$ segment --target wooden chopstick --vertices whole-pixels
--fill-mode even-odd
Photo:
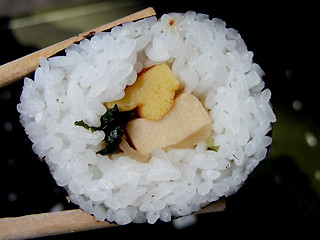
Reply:
[[[118,225],[107,222],[101,222],[96,220],[93,216],[89,215],[79,209],[77,210],[72,210],[46,213],[30,215],[12,218],[4,218],[0,219],[0,239],[21,239],[38,237],[61,234],[87,230],[103,228],[108,227],[116,226]]]
[[[20,58],[13,61],[0,66],[0,87],[8,85],[33,72],[39,65],[39,60],[43,57],[47,58],[66,48],[76,42],[78,42],[87,37],[106,30],[129,21],[133,21],[141,19],[147,17],[156,15],[154,8],[149,7],[140,11],[119,19],[106,24],[96,28],[80,34],[45,48]]]
[[[78,209],[76,210],[70,210],[30,215],[20,217],[4,218],[0,219],[0,239],[19,239],[39,237],[82,231],[117,226],[119,225],[113,223],[97,221],[93,216],[85,213],[82,210]],[[226,206],[226,202],[225,198],[222,198],[193,214],[198,214],[215,212],[219,212],[224,210]]]

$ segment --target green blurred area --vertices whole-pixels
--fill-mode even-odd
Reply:
[[[9,26],[15,37],[21,45],[30,46],[40,49],[48,46],[73,36],[79,33],[85,32],[114,20],[125,16],[137,11],[141,10],[147,6],[144,1],[129,1],[131,0],[118,1],[112,0],[114,1],[92,1],[76,5],[64,4],[52,9],[39,10],[30,15],[11,19]]]
[[[277,117],[277,121],[274,125],[272,134],[273,142],[271,148],[270,159],[280,159],[283,157],[289,157],[293,159],[302,173],[308,176],[311,185],[315,192],[320,196],[320,150],[317,136],[320,136],[320,127],[310,118],[302,117],[297,110],[291,110],[285,107],[284,105],[275,103],[274,106],[274,111]]]

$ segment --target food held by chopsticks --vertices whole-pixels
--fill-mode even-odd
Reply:
[[[252,61],[253,53],[249,51],[237,30],[227,28],[221,19],[209,19],[207,15],[190,12],[184,13],[169,13],[158,18],[152,17],[115,27],[109,32],[102,32],[69,47],[65,51],[65,55],[41,59],[33,80],[25,78],[20,104],[16,107],[20,113],[20,120],[33,144],[33,150],[47,162],[58,185],[66,189],[72,202],[80,206],[82,210],[98,219],[121,224],[148,222],[153,223],[159,219],[166,222],[175,217],[183,216],[197,211],[208,204],[236,192],[259,162],[264,159],[272,139],[267,135],[276,119],[269,103],[271,92],[264,88],[263,72],[259,66]]]

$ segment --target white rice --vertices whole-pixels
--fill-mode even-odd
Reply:
[[[66,56],[58,56],[47,59],[41,59],[40,66],[35,72],[34,80],[25,77],[21,101],[17,108],[21,114],[20,120],[33,144],[33,149],[40,158],[44,157],[58,185],[66,188],[72,202],[79,205],[82,210],[93,215],[99,220],[106,220],[120,224],[127,224],[131,222],[144,222],[153,223],[160,219],[164,221],[170,221],[172,217],[187,215],[216,200],[223,196],[228,196],[238,190],[249,174],[266,155],[267,151],[266,147],[273,141],[267,134],[271,129],[271,123],[277,121],[269,103],[271,92],[264,88],[262,77],[264,73],[259,66],[252,61],[253,53],[249,51],[239,33],[235,29],[225,27],[225,23],[219,19],[210,19],[205,15],[189,11],[184,14],[172,13],[163,15],[159,20],[153,17],[115,27],[110,32],[98,33],[89,40],[86,39],[66,49]],[[105,135],[102,131],[92,132],[74,125],[74,121],[85,120],[89,125],[100,126],[100,117],[106,110],[102,103],[116,100],[123,97],[125,87],[134,83],[138,73],[144,68],[166,61],[185,90],[192,91],[205,105],[213,122],[213,136],[215,145],[219,147],[217,151],[207,150],[205,142],[199,142],[194,149],[177,149],[166,152],[155,148],[150,163],[140,163],[121,154],[116,154],[109,157],[96,154]],[[170,27],[170,20],[174,20],[174,24]]]

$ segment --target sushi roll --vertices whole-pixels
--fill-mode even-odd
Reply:
[[[33,151],[48,164],[53,177],[58,185],[65,188],[71,201],[79,206],[84,212],[94,215],[97,220],[113,222],[121,225],[131,223],[155,223],[158,219],[167,222],[173,218],[193,213],[224,196],[228,196],[236,192],[256,166],[266,157],[268,147],[272,141],[268,133],[276,119],[270,104],[271,93],[262,79],[264,72],[252,59],[254,54],[248,50],[244,41],[235,29],[226,28],[225,21],[190,11],[185,13],[173,13],[165,14],[159,18],[151,17],[117,26],[108,32],[102,32],[69,47],[65,51],[65,55],[42,59],[34,74],[34,79],[25,78],[23,89],[17,109],[20,114],[20,121],[33,144]]]

